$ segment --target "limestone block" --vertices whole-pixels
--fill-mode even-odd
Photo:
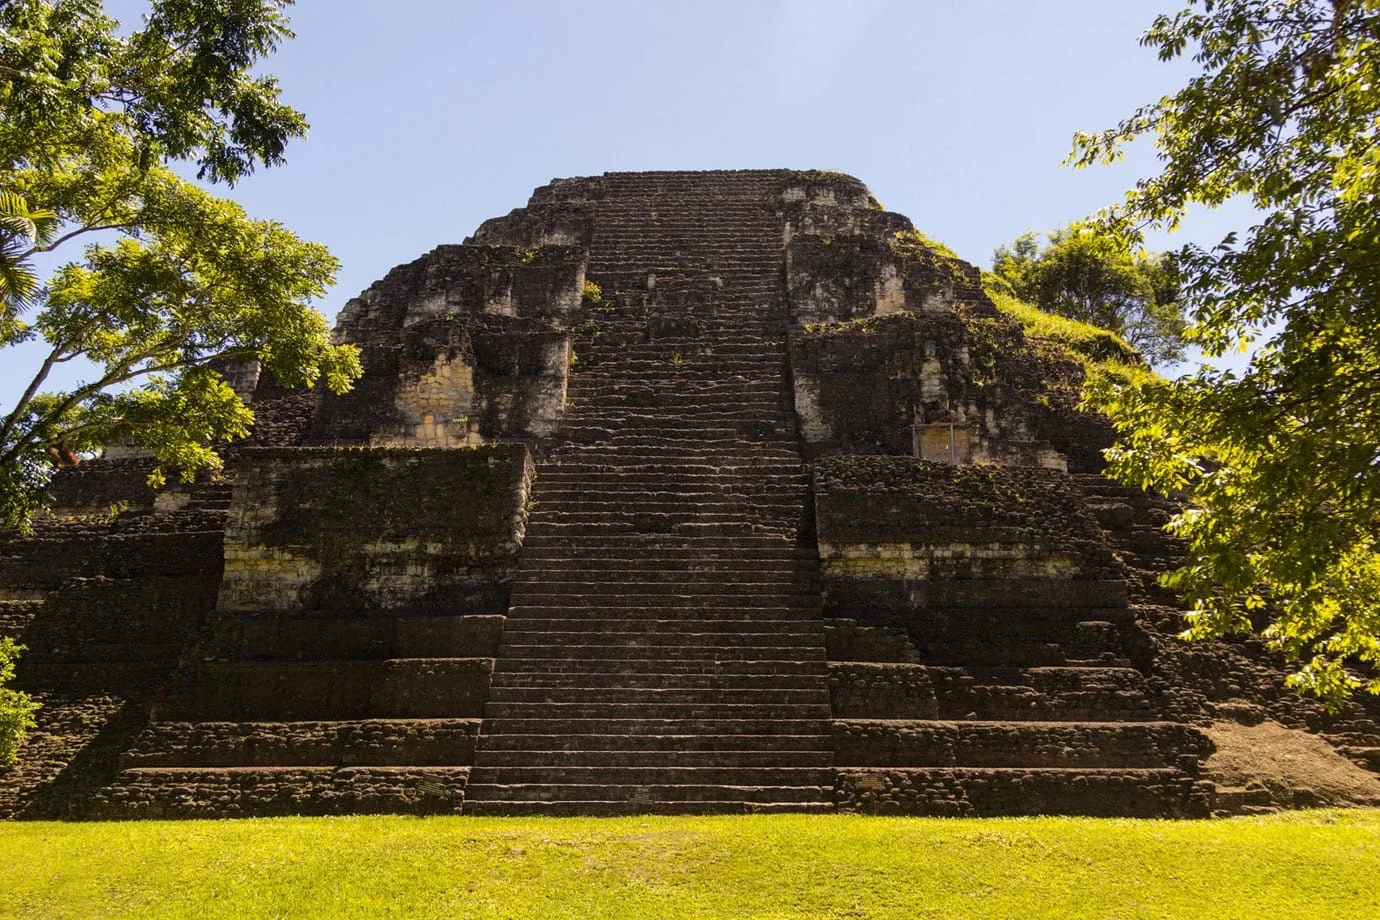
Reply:
[[[325,449],[249,452],[242,463],[226,532],[225,571],[219,602],[220,610],[447,608],[451,612],[489,612],[504,600],[524,530],[531,461],[522,445],[497,445],[459,450]]]

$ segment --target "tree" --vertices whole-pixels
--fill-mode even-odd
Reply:
[[[1042,248],[1033,232],[1022,235],[1009,247],[999,247],[994,253],[993,272],[1010,285],[1016,296],[1048,312],[1095,325],[1118,334],[1153,363],[1161,364],[1182,360],[1184,323],[1173,258],[1141,251],[1122,234],[1108,233],[1093,223],[1080,223],[1049,233]]]
[[[1091,401],[1111,414],[1121,442],[1109,456],[1111,473],[1124,480],[1167,491],[1191,489],[1192,503],[1171,525],[1187,542],[1187,562],[1168,579],[1192,603],[1187,636],[1213,637],[1256,629],[1298,663],[1290,683],[1336,703],[1357,688],[1380,693],[1374,668],[1380,658],[1380,266],[1380,0],[1199,0],[1176,14],[1159,16],[1142,40],[1167,61],[1190,53],[1203,71],[1172,96],[1142,108],[1109,132],[1076,135],[1072,160],[1077,166],[1112,161],[1135,139],[1149,135],[1158,149],[1162,171],[1138,182],[1107,220],[1123,227],[1176,227],[1188,208],[1242,197],[1254,206],[1257,221],[1245,234],[1232,234],[1211,250],[1187,245],[1178,255],[1191,322],[1187,338],[1211,356],[1257,346],[1243,373],[1205,367],[1190,377],[1094,391]]]
[[[23,648],[7,637],[0,637],[0,768],[10,765],[17,759],[18,749],[26,735],[35,725],[33,714],[40,707],[25,694],[6,687],[14,674],[14,660]]]
[[[303,241],[276,222],[252,219],[237,205],[178,175],[172,167],[190,163],[205,182],[233,184],[259,167],[280,164],[287,141],[307,131],[302,114],[281,103],[275,79],[250,73],[257,61],[291,35],[283,11],[292,0],[154,0],[140,28],[122,38],[98,0],[13,0],[0,6],[0,289],[0,350],[37,339],[47,348],[40,368],[0,424],[0,526],[24,526],[43,500],[43,488],[60,459],[122,440],[150,448],[157,462],[150,482],[161,484],[165,468],[177,467],[185,479],[220,466],[212,443],[246,436],[253,415],[214,368],[229,360],[258,360],[288,386],[324,383],[339,393],[361,373],[356,349],[331,344],[326,320],[309,305],[331,285],[338,264],[323,246]],[[47,391],[53,369],[79,358],[94,362],[91,378],[63,392]],[[88,242],[81,256],[39,279],[33,259],[79,242]]]

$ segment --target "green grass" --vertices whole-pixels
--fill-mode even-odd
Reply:
[[[153,917],[210,919],[232,917],[580,918],[1162,918],[1307,918],[1380,916],[1380,811],[1316,811],[1272,817],[1206,822],[1068,819],[956,820],[814,816],[589,819],[363,818],[115,823],[13,823],[0,825],[0,916],[31,918]]]
[[[1045,312],[989,284],[986,288],[986,292],[998,308],[1020,322],[1028,335],[1059,344],[1071,350],[1090,370],[1097,369],[1132,378],[1151,376],[1151,372],[1140,363],[1135,350],[1115,333],[1090,324]]]

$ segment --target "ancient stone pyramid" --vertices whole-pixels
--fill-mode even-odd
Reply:
[[[0,629],[28,644],[20,684],[43,700],[42,723],[17,767],[0,774],[0,816],[183,816],[371,812],[491,814],[847,810],[925,814],[1191,815],[1269,804],[1270,794],[1217,787],[1199,774],[1212,745],[1194,725],[1243,705],[1326,736],[1364,763],[1380,750],[1376,727],[1356,707],[1334,716],[1290,697],[1258,646],[1179,650],[1168,636],[1179,613],[1150,575],[1174,561],[1174,546],[1157,528],[1173,505],[1098,476],[1107,426],[1075,408],[1084,365],[1068,347],[1028,335],[983,293],[978,271],[929,244],[849,176],[815,172],[622,173],[552,182],[525,207],[392,272],[343,309],[337,335],[362,346],[368,375],[346,398],[282,390],[250,366],[233,375],[259,417],[253,441],[230,450],[226,477],[153,495],[143,483],[148,460],[115,454],[64,473],[53,487],[62,510],[28,538],[0,537]]]

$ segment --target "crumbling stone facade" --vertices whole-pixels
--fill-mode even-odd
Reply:
[[[1076,406],[1083,365],[1066,349],[1027,334],[984,295],[978,270],[939,251],[848,176],[815,172],[620,173],[551,182],[524,207],[391,273],[343,308],[336,336],[361,345],[367,375],[345,397],[285,391],[254,367],[227,369],[256,412],[255,437],[229,450],[225,477],[152,494],[139,457],[83,463],[53,484],[59,511],[28,537],[0,535],[0,631],[28,644],[19,679],[46,707],[18,766],[0,774],[0,816],[120,817],[372,812],[501,814],[807,810],[959,815],[1050,813],[1189,816],[1290,804],[1271,791],[1218,788],[1202,771],[1213,745],[1198,727],[1220,718],[1272,719],[1328,738],[1358,763],[1380,766],[1380,729],[1359,703],[1332,715],[1283,691],[1275,662],[1254,645],[1181,647],[1171,638],[1180,612],[1152,576],[1174,562],[1175,546],[1158,529],[1173,506],[1098,476],[1108,427]]]

